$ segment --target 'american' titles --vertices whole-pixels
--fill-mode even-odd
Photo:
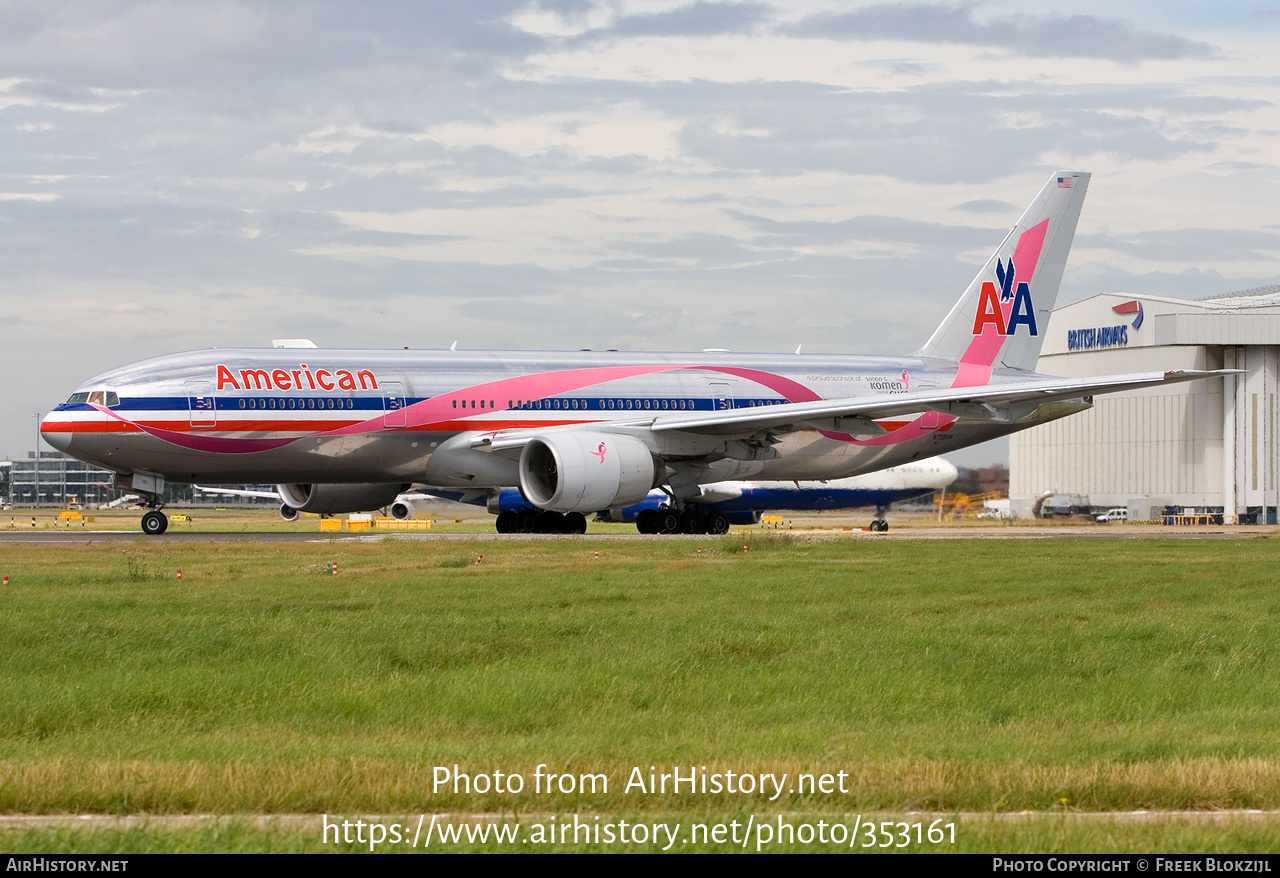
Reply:
[[[244,390],[311,390],[334,391],[378,390],[379,386],[374,373],[369,370],[352,371],[344,369],[332,371],[322,369],[312,370],[304,362],[296,369],[241,369],[234,371],[222,364],[216,365],[216,383],[218,392],[225,389]]]

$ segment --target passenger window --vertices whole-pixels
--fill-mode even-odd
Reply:
[[[245,399],[241,398],[239,401],[239,408],[244,409],[246,408],[246,403]]]

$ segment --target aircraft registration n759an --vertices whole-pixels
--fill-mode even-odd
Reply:
[[[277,483],[286,503],[302,512],[337,513],[381,508],[414,483],[492,492],[516,485],[534,508],[565,516],[567,530],[585,529],[585,514],[635,505],[657,486],[670,493],[672,510],[688,519],[703,485],[735,479],[792,481],[849,477],[954,450],[1083,410],[1097,394],[1207,377],[1220,372],[1155,372],[1063,380],[1034,372],[1090,176],[1062,170],[1052,176],[922,348],[910,356],[699,353],[382,351],[299,348],[201,350],[158,357],[102,373],[86,382],[42,421],[42,435],[52,446],[118,474],[117,485],[152,498],[141,528],[152,535],[166,530],[161,495],[165,483]]]

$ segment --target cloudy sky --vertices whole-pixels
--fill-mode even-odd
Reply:
[[[88,375],[143,357],[196,347],[268,345],[273,337],[309,337],[322,346],[381,347],[698,349],[905,353],[918,348],[1049,174],[1062,167],[1094,172],[1060,302],[1109,291],[1200,297],[1280,282],[1280,2],[1099,2],[684,2],[673,0],[473,0],[469,2],[309,2],[0,0],[0,429],[0,457],[24,457],[34,444],[35,413],[47,411]]]

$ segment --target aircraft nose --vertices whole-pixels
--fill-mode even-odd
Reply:
[[[60,412],[51,412],[42,419],[40,427],[40,435],[47,444],[60,451],[67,451],[71,444],[73,435],[67,427]]]
[[[943,458],[939,458],[939,463],[942,476],[946,479],[946,484],[949,485],[958,478],[958,470],[956,466]]]

